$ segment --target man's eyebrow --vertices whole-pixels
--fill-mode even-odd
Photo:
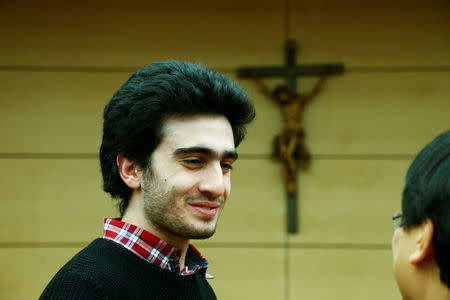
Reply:
[[[192,147],[180,148],[179,148],[174,151],[174,156],[181,156],[194,153],[202,154],[206,156],[223,159],[230,159],[237,160],[238,156],[237,152],[234,150],[225,151],[222,155],[219,155],[219,153],[209,148],[205,147],[197,146]]]

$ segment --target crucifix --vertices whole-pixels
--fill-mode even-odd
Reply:
[[[287,197],[287,227],[288,233],[298,233],[298,209],[297,200],[298,170],[307,168],[310,162],[310,155],[304,144],[304,131],[301,125],[302,116],[305,105],[313,99],[321,90],[328,75],[339,74],[344,73],[344,68],[343,64],[324,64],[296,65],[296,43],[292,40],[287,40],[285,47],[285,66],[243,67],[237,69],[238,77],[253,79],[262,93],[268,98],[274,101],[280,105],[282,110],[284,121],[284,127],[283,132],[274,138],[273,145],[272,159],[282,163],[283,169],[283,176]],[[319,76],[321,77],[313,89],[309,93],[301,94],[296,92],[297,86],[297,76]],[[285,84],[277,86],[272,92],[260,79],[266,77],[283,77],[285,80]]]

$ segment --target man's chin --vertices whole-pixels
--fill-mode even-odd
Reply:
[[[198,230],[193,230],[187,233],[189,239],[205,239],[209,238],[214,235],[215,231],[215,228],[211,229]]]
[[[208,234],[210,235],[200,235],[191,237],[190,239],[199,240],[207,239],[211,237],[213,234]]]

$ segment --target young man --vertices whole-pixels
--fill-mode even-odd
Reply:
[[[434,139],[417,155],[409,169],[406,178],[406,184],[403,192],[402,207],[402,212],[394,216],[394,227],[396,227],[393,237],[392,243],[394,274],[404,300],[427,300],[450,300],[450,131],[446,131]]]
[[[96,239],[67,263],[54,277],[42,294],[41,299],[217,299],[206,279],[210,276],[206,272],[208,263],[194,246],[190,245],[190,239],[203,239],[214,235],[217,221],[230,192],[230,180],[232,165],[237,158],[236,148],[245,136],[245,127],[255,116],[254,107],[243,91],[224,77],[199,65],[174,61],[155,63],[133,74],[115,94],[106,106],[104,112],[103,141],[99,152],[105,191],[117,199],[121,218],[105,219],[103,238]]]

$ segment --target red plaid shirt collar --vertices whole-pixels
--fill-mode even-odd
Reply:
[[[167,270],[178,273],[184,276],[193,274],[199,272],[208,279],[215,278],[206,273],[208,262],[193,245],[189,245],[185,259],[185,267],[181,271],[179,261],[180,260],[181,250],[167,243],[151,233],[132,224],[122,222],[120,218],[104,218],[104,231],[103,238],[118,243],[138,256],[155,265]]]

